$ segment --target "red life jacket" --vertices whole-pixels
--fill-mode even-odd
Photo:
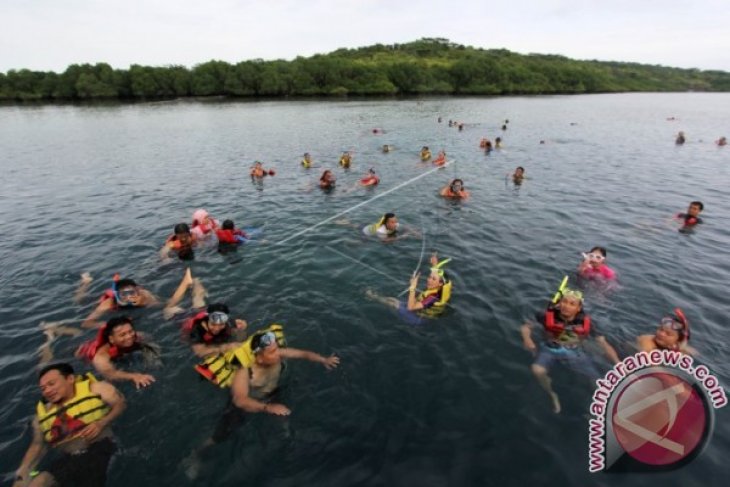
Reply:
[[[195,328],[202,320],[207,319],[208,315],[207,311],[204,310],[189,318],[183,323],[182,329],[183,335],[189,335],[193,332]],[[217,340],[221,340],[225,341],[229,335],[230,331],[228,326],[216,336],[203,328],[204,332],[201,337],[202,337],[203,342],[207,344],[215,342]]]
[[[79,358],[83,358],[89,361],[93,360],[99,348],[108,343],[105,339],[104,332],[106,325],[104,325],[98,329],[96,338],[86,342],[79,346],[74,355]],[[110,344],[109,349],[109,355],[112,360],[120,357],[125,354],[141,349],[141,345],[135,333],[135,342],[131,347],[123,348]]]
[[[563,333],[566,329],[565,323],[561,322],[556,322],[556,310],[553,308],[549,308],[545,314],[544,326],[546,330],[552,333],[557,334]],[[580,320],[582,318],[582,325],[569,325],[568,329],[581,336],[588,336],[590,331],[590,317],[582,312],[581,312],[576,316],[576,320]]]
[[[199,228],[202,234],[206,235],[212,231],[216,230],[218,228],[216,220],[212,218],[209,218],[209,224],[204,224],[200,223],[196,220],[194,221],[192,226],[191,231],[197,228]]]
[[[218,238],[219,242],[224,243],[228,243],[233,244],[238,243],[238,240],[234,237],[239,236],[246,238],[248,237],[242,230],[238,229],[230,230],[227,229],[225,230],[220,229],[215,231]]]

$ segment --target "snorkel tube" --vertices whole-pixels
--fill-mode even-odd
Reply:
[[[446,283],[445,271],[442,269],[449,261],[450,263],[451,258],[447,258],[438,262],[436,265],[430,268],[432,274],[438,275],[441,280]]]
[[[567,287],[569,277],[566,275],[563,279],[557,291],[554,295],[551,301],[553,305],[557,304],[560,300],[562,298],[563,294]]]
[[[121,301],[118,292],[117,284],[120,279],[120,275],[116,272],[113,277],[112,285],[111,289],[116,303],[121,306]]]

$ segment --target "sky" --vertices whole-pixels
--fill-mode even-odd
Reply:
[[[155,66],[182,65],[189,67],[214,59],[232,63],[252,59],[287,59],[376,44],[405,43],[425,37],[442,37],[459,44],[489,49],[505,49],[520,53],[558,54],[576,59],[635,62],[680,67],[730,71],[730,30],[727,0],[498,0],[420,0],[173,0],[0,0],[0,72],[19,69],[63,72],[69,64],[107,62],[115,68],[127,68],[132,64]]]

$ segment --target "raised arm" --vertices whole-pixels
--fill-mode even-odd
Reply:
[[[103,323],[99,319],[107,312],[112,310],[112,299],[105,299],[94,309],[82,323],[82,328],[97,328],[101,327]]]
[[[284,348],[280,350],[280,355],[284,358],[303,359],[322,364],[326,369],[330,370],[335,368],[339,365],[340,361],[339,357],[333,354],[328,357],[325,357],[317,353],[311,351],[292,348]]]

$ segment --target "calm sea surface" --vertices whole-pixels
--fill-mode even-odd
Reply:
[[[615,290],[587,289],[587,306],[598,329],[626,356],[637,334],[652,333],[659,318],[680,305],[693,325],[692,345],[725,386],[730,386],[729,339],[730,147],[718,148],[712,141],[730,133],[730,94],[627,94],[615,95],[364,101],[292,101],[225,103],[170,102],[114,106],[0,107],[0,243],[0,399],[0,475],[9,480],[30,441],[29,419],[39,396],[35,371],[43,321],[83,319],[116,272],[133,278],[164,299],[170,296],[186,268],[180,261],[161,263],[156,253],[176,222],[187,221],[199,206],[243,226],[264,227],[259,241],[228,255],[199,250],[191,270],[207,287],[210,301],[224,301],[254,329],[275,321],[285,325],[290,346],[341,355],[341,367],[331,373],[307,361],[288,364],[281,400],[294,411],[288,421],[257,414],[205,458],[197,481],[188,481],[182,460],[210,434],[229,397],[198,378],[189,346],[180,340],[178,321],[165,321],[159,308],[134,313],[139,327],[163,347],[162,366],[151,370],[158,382],[140,393],[129,383],[120,384],[130,407],[113,426],[121,447],[110,468],[108,485],[406,486],[417,485],[572,485],[637,486],[660,480],[673,485],[725,485],[730,471],[730,407],[717,411],[714,435],[701,457],[679,471],[651,476],[588,474],[587,426],[591,384],[560,366],[551,374],[565,410],[557,416],[530,372],[531,355],[522,348],[518,326],[544,305],[566,273],[573,275],[582,252],[597,244],[608,248],[608,262],[620,276]],[[453,258],[448,268],[454,279],[452,306],[443,317],[417,328],[402,321],[396,312],[365,299],[366,288],[393,297],[405,289],[425,245],[426,259],[432,250]],[[362,237],[358,229],[390,211],[424,235],[386,244]],[[318,223],[429,171],[433,166],[419,164],[419,148],[445,149],[456,162],[344,214],[352,226]],[[692,235],[679,234],[666,220],[696,198],[705,202],[704,224]],[[462,177],[473,198],[461,204],[443,200],[436,192],[453,177]],[[77,306],[71,297],[83,270],[95,277],[87,302]],[[247,174],[254,159],[276,169],[277,175],[254,185]],[[336,170],[338,189],[326,195],[315,184],[324,167]],[[486,157],[477,145],[482,136],[502,136],[504,148]],[[380,186],[367,191],[355,183],[371,166],[382,177]],[[61,337],[54,345],[57,357],[68,357],[81,338]],[[521,164],[529,178],[517,189],[504,176]],[[335,166],[339,153],[354,150],[353,168],[347,173]],[[320,168],[303,170],[298,161],[307,150]],[[674,135],[684,130],[688,143],[675,147]],[[447,126],[447,119],[464,121],[463,132]],[[389,155],[380,152],[383,143],[395,146]],[[602,371],[609,366],[597,355]],[[508,131],[498,129],[509,118]]]

